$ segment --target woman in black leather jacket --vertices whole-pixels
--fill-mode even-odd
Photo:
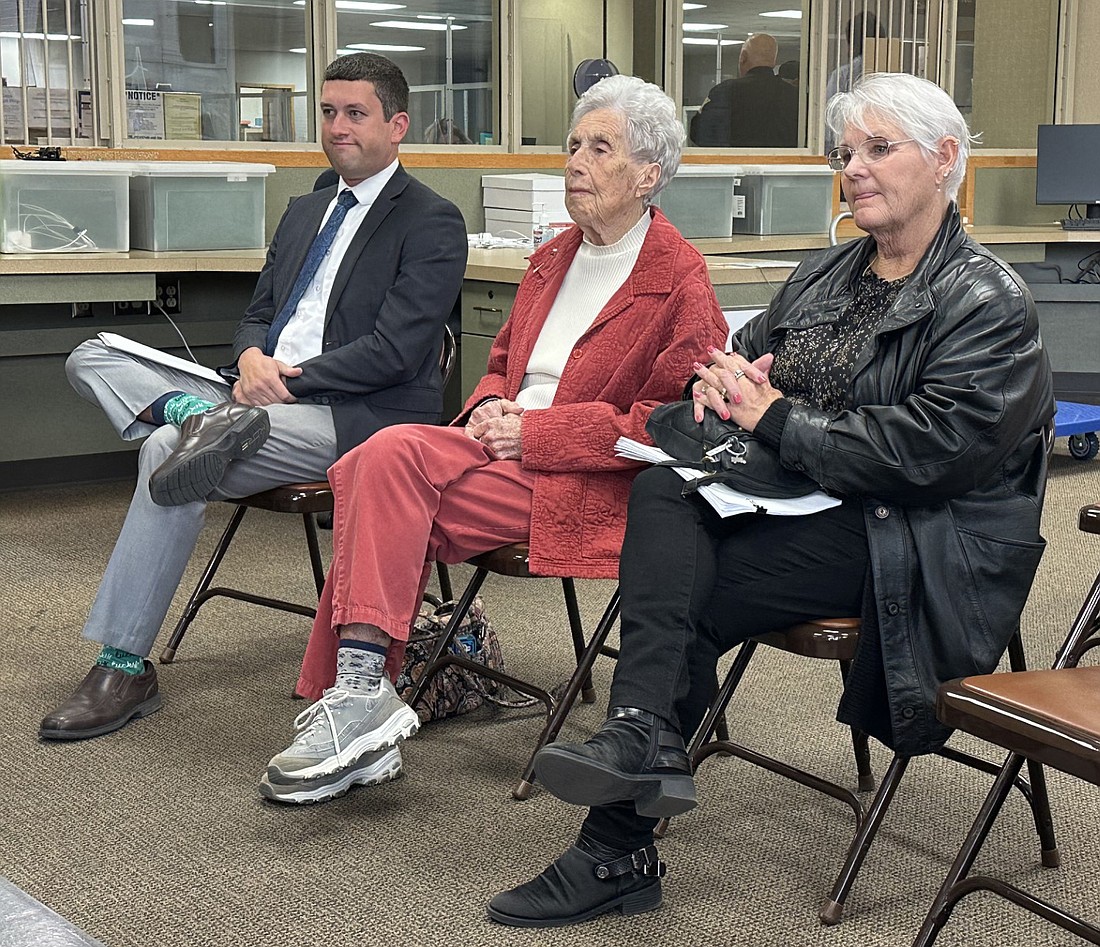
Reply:
[[[969,129],[949,96],[931,82],[904,74],[867,75],[853,90],[830,99],[826,119],[840,144],[829,155],[857,224],[871,236],[806,258],[763,313],[740,331],[733,354],[701,354],[692,391],[697,421],[709,410],[736,421],[777,450],[784,465],[806,474],[843,502],[837,507],[802,517],[744,515],[721,519],[697,496],[681,496],[682,479],[665,467],[646,471],[634,481],[621,564],[622,632],[608,719],[588,743],[546,746],[535,763],[540,783],[565,801],[592,807],[575,844],[537,878],[492,899],[489,916],[508,924],[553,927],[609,912],[640,913],[660,904],[662,867],[652,843],[656,818],[690,809],[696,798],[682,738],[695,731],[714,692],[717,657],[751,636],[818,616],[862,614],[861,645],[837,714],[904,755],[939,748],[948,735],[933,715],[934,692],[944,679],[992,671],[1017,624],[1044,547],[1039,529],[1046,460],[1042,429],[1054,416],[1052,381],[1031,296],[1013,271],[963,232],[954,202],[969,153]]]

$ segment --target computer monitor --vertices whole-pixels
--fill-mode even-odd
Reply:
[[[1100,124],[1065,124],[1061,125],[1038,125],[1037,145],[1036,204],[1087,205],[1086,218],[1100,223]]]

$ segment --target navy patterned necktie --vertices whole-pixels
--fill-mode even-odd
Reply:
[[[359,203],[351,189],[345,189],[339,195],[335,206],[327,221],[312,242],[292,289],[290,296],[269,328],[264,350],[266,355],[273,356],[280,334],[289,321],[331,247],[337,233],[349,209]]]

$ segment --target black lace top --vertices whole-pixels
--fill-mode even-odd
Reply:
[[[868,269],[858,281],[852,302],[834,321],[787,332],[775,349],[775,359],[770,375],[772,385],[793,402],[815,406],[828,413],[834,413],[849,407],[847,393],[855,366],[895,301],[908,276],[888,283]]]

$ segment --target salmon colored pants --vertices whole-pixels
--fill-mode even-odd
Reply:
[[[313,700],[334,683],[340,626],[356,623],[375,625],[392,638],[385,668],[392,679],[399,673],[411,627],[418,613],[434,562],[459,563],[474,555],[529,538],[534,473],[524,470],[519,461],[495,459],[479,442],[467,436],[462,429],[408,423],[385,428],[338,460],[327,472],[335,500],[332,561],[302,665],[296,692]]]

